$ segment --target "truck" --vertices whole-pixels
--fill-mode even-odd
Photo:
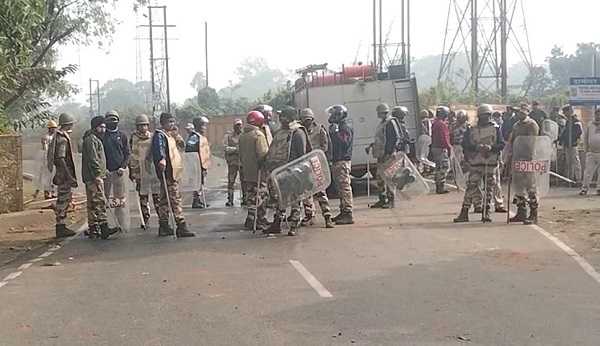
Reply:
[[[388,72],[378,73],[373,65],[361,65],[343,66],[341,72],[332,72],[327,70],[327,64],[311,65],[295,71],[302,76],[294,83],[294,101],[297,108],[312,108],[317,122],[327,125],[328,121],[326,110],[329,106],[338,104],[345,105],[348,110],[349,121],[354,130],[354,142],[351,174],[355,178],[363,177],[367,171],[367,159],[371,165],[373,174],[376,160],[366,153],[365,149],[374,141],[374,136],[377,125],[380,121],[375,111],[378,104],[387,103],[390,107],[397,106],[404,106],[408,108],[410,114],[405,119],[407,128],[412,138],[417,139],[419,128],[418,114],[419,110],[417,83],[415,75],[405,76],[403,66],[390,66]]]

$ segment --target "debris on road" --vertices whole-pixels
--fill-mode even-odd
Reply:
[[[59,262],[54,262],[52,263],[44,263],[40,266],[47,267],[59,266],[62,264]]]

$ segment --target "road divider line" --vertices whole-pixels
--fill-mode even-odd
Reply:
[[[595,270],[591,264],[584,259],[584,258],[558,238],[545,230],[541,227],[537,225],[532,225],[533,228],[552,242],[569,256],[591,277],[598,283],[600,284],[600,274]]]
[[[225,212],[209,212],[205,213],[200,213],[197,215],[201,216],[218,215],[227,215],[227,213]]]
[[[32,266],[33,263],[29,262],[27,263],[25,263],[18,267],[18,270],[25,270]]]
[[[16,271],[18,272],[14,272],[6,276],[3,280],[4,281],[9,281],[15,279],[20,276],[23,272],[21,271]]]
[[[333,296],[310,272],[305,268],[303,264],[298,261],[294,260],[289,260],[290,263],[308,283],[319,295],[320,297],[325,298],[332,298]]]

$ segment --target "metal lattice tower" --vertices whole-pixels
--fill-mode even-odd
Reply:
[[[525,12],[522,0],[449,0],[445,34],[438,78],[438,82],[453,81],[464,91],[471,91],[476,98],[485,93],[499,96],[506,102],[508,94],[508,49],[516,51],[522,61],[531,70],[533,66],[525,18]],[[456,57],[463,53],[467,60],[469,68],[466,74],[455,66]],[[455,79],[462,78],[460,82]]]

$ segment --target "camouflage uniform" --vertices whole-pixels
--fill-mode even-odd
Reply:
[[[150,218],[149,194],[152,193],[152,199],[155,210],[158,210],[160,203],[160,184],[156,177],[151,177],[156,173],[151,170],[150,149],[152,138],[150,131],[142,134],[138,132],[134,132],[130,139],[130,143],[131,155],[129,163],[129,175],[131,180],[135,182],[138,194],[141,212],[144,219],[145,226]]]
[[[82,177],[85,184],[87,201],[88,224],[91,229],[100,225],[107,223],[107,209],[105,193],[103,184],[98,184],[95,179],[99,178],[103,179],[107,176],[106,161],[102,140],[95,135],[93,130],[88,130],[85,134],[83,139],[82,158]]]
[[[386,128],[391,121],[391,116],[384,119],[377,125],[375,133],[375,140],[372,146],[372,154],[377,160],[377,175],[376,173],[377,186],[379,193],[379,203],[384,204],[388,202],[393,202],[394,198],[394,192],[390,189],[388,189],[380,173],[383,171],[383,167],[389,156],[385,154],[386,139]]]
[[[58,130],[52,141],[48,155],[51,159],[48,163],[52,162],[56,168],[53,182],[57,187],[57,199],[55,207],[56,221],[56,225],[64,225],[67,217],[67,211],[72,201],[72,188],[77,188],[77,183],[70,181],[70,178],[76,179],[75,167],[73,159],[71,143],[70,138],[68,133],[60,130]],[[56,162],[60,159],[64,159],[66,163],[67,172]]]
[[[312,198],[308,198],[303,201],[304,212],[307,219],[311,219],[315,214],[314,200],[316,200],[319,204],[323,217],[327,218],[332,216],[331,208],[329,202],[326,192],[322,191],[315,194]],[[328,135],[326,130],[322,125],[314,123],[307,129],[309,141],[313,150],[319,149],[324,151],[326,153],[328,152],[329,144]]]
[[[246,203],[246,188],[244,183],[243,172],[241,169],[241,164],[239,154],[239,146],[240,134],[232,133],[227,133],[224,139],[225,156],[228,167],[228,198],[232,204],[233,202],[233,196],[235,188],[235,182],[239,172],[242,192],[242,200]]]
[[[344,161],[335,161],[332,166],[332,175],[334,179],[340,198],[340,213],[352,213],[353,207],[353,194],[351,184],[351,178],[350,174],[351,170],[351,161],[342,160]]]
[[[246,221],[246,226],[251,229],[256,218],[257,226],[266,225],[266,203],[268,198],[266,181],[267,174],[261,171],[260,166],[268,151],[267,139],[263,131],[258,127],[247,123],[239,139],[240,147],[240,156],[242,176],[247,189],[247,193],[248,213]],[[256,203],[258,196],[258,204]]]

